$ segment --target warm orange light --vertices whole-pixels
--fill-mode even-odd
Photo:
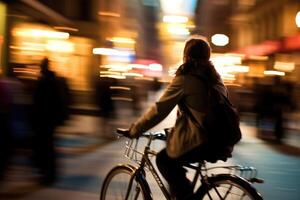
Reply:
[[[168,24],[167,29],[170,34],[177,35],[189,35],[190,33],[190,32],[186,27],[185,25],[179,24]]]
[[[163,22],[168,23],[187,23],[189,19],[187,18],[189,17],[183,16],[171,15],[167,15],[163,17]]]
[[[236,65],[234,66],[227,66],[223,68],[228,72],[237,73],[244,73],[249,72],[249,66]]]
[[[284,72],[271,70],[268,70],[264,71],[264,74],[267,75],[274,75],[281,76],[285,76],[285,73]]]
[[[62,39],[68,39],[70,35],[69,33],[65,32],[52,31],[37,29],[16,29],[18,30],[14,30],[13,33],[14,34],[17,36],[30,37],[38,37],[45,38]]]
[[[296,15],[295,19],[297,27],[300,28],[300,10]]]
[[[67,53],[71,53],[74,52],[74,44],[70,42],[54,40],[51,40],[47,42],[46,47],[47,50],[55,52]]]
[[[118,13],[110,12],[100,11],[99,10],[98,15],[106,17],[120,17],[120,14]]]
[[[277,70],[288,71],[293,71],[295,68],[295,63],[291,62],[277,62],[279,61],[275,62],[274,68]]]
[[[108,40],[112,41],[110,42],[120,43],[131,44],[135,44],[136,43],[135,40],[131,39],[132,38],[118,37],[114,37]]]
[[[68,31],[78,32],[79,30],[80,29],[69,27],[55,26],[54,29]]]

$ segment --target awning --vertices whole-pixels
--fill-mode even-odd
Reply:
[[[244,54],[247,56],[264,56],[271,55],[277,53],[291,52],[296,51],[300,51],[300,33],[296,35],[282,38],[283,39],[273,40],[268,40],[258,44],[247,46],[238,50],[232,52],[235,53],[239,53]]]
[[[244,54],[247,56],[261,56],[270,55],[279,51],[282,49],[282,42],[279,40],[269,40],[262,43],[245,47],[233,52],[238,53]]]
[[[287,52],[300,50],[300,34],[297,34],[297,35],[289,37],[284,38],[283,41],[283,45],[282,45],[283,50]]]

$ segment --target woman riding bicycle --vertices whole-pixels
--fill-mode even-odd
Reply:
[[[231,157],[232,148],[213,146],[207,142],[207,134],[196,125],[190,118],[187,112],[191,113],[200,125],[209,103],[209,87],[213,86],[220,92],[227,96],[227,90],[222,81],[219,75],[210,61],[211,49],[208,43],[202,37],[193,37],[186,42],[183,54],[183,64],[178,69],[174,78],[164,92],[160,99],[144,114],[131,126],[129,133],[129,137],[136,138],[146,131],[153,127],[163,120],[173,109],[178,104],[177,118],[175,125],[168,135],[166,148],[160,151],[157,156],[156,161],[159,170],[168,183],[172,194],[177,199],[185,199],[193,193],[190,181],[186,178],[186,171],[183,167],[184,164],[198,161],[213,157],[217,159],[220,157]]]

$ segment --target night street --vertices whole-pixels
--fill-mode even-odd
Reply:
[[[99,139],[96,142],[90,138],[95,136],[88,135],[77,137],[80,142],[76,144],[76,137],[69,132],[69,137],[65,136],[60,145],[60,176],[58,181],[53,187],[41,187],[36,184],[30,168],[23,166],[15,169],[16,173],[6,184],[4,184],[0,194],[1,199],[6,200],[12,199],[33,200],[47,199],[48,200],[60,200],[71,199],[78,200],[87,199],[94,200],[99,199],[99,193],[102,182],[107,172],[115,165],[122,162],[129,162],[123,156],[125,139],[116,140],[108,139]],[[265,184],[255,184],[255,186],[265,199],[276,200],[297,200],[300,194],[300,158],[300,146],[295,146],[292,140],[299,140],[299,135],[291,136],[286,140],[288,144],[281,145],[263,141],[255,137],[257,129],[242,123],[243,139],[236,147],[233,158],[224,163],[218,163],[228,165],[234,163],[247,166],[255,166],[258,170],[258,177],[265,180]],[[94,117],[84,116],[75,116],[86,122],[80,126],[84,127],[88,124],[90,129],[82,129],[88,132],[97,127],[89,126],[99,119]],[[164,121],[152,130],[159,130],[164,127],[168,127],[172,118],[174,117],[174,112]],[[155,186],[152,189],[155,199],[163,199],[162,195]],[[158,149],[163,146],[161,142],[156,142],[155,148]],[[120,126],[127,124],[121,120],[116,123]],[[153,187],[153,180],[150,174],[150,180]],[[30,181],[24,181],[26,176]],[[67,127],[63,129],[67,132]],[[80,127],[76,130],[80,131]],[[74,131],[73,129],[68,131]]]
[[[300,0],[45,0],[0,0],[0,200],[100,200],[148,199],[149,187],[140,179],[145,174],[154,200],[219,199],[261,200],[260,195],[267,200],[300,200]],[[124,154],[129,138],[139,138],[136,151],[126,158]],[[167,141],[155,140],[144,149],[143,146],[151,136],[149,132],[162,131],[168,129],[166,136],[154,135]],[[136,191],[120,192],[120,188],[129,182],[140,186],[126,187]],[[195,163],[201,159],[217,163],[202,162]],[[148,155],[153,165],[143,155]],[[102,184],[104,189],[100,198]]]

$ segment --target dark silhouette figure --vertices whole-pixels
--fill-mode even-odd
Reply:
[[[41,75],[37,83],[37,86],[34,95],[33,101],[34,138],[33,143],[34,153],[34,159],[36,164],[39,169],[42,176],[42,183],[47,185],[53,183],[56,178],[56,153],[54,147],[54,131],[56,126],[62,123],[63,119],[64,112],[63,108],[64,106],[63,102],[62,91],[60,87],[60,81],[56,76],[54,72],[49,70],[49,60],[45,57],[40,65],[41,69]]]
[[[289,93],[291,91],[283,81],[282,83],[281,77],[275,75],[271,94],[272,100],[272,106],[274,121],[274,133],[277,141],[280,142],[284,136],[284,126],[283,128],[284,120],[284,111],[285,111],[287,107],[291,105],[291,101]]]
[[[105,137],[107,139],[112,139],[111,130],[111,122],[110,118],[114,118],[114,103],[112,99],[112,91],[111,86],[115,85],[115,80],[111,78],[107,77],[102,77],[97,80],[95,87],[95,102],[98,107],[98,111],[97,113],[99,116],[99,128],[102,130],[98,131],[101,133],[101,137]]]
[[[284,136],[284,113],[288,108],[292,108],[293,104],[291,96],[292,88],[289,84],[283,82],[280,76],[274,76],[272,80],[272,85],[259,85],[257,84],[255,88],[256,98],[257,126],[263,128],[266,122],[271,120],[273,129],[272,131],[274,135],[277,142],[281,142]],[[262,129],[262,134],[264,134]],[[260,135],[263,137],[265,135]]]
[[[114,105],[112,99],[112,91],[110,87],[114,85],[114,81],[112,78],[102,77],[97,81],[96,90],[96,102],[99,108],[100,113],[99,113],[101,117],[109,117],[112,113],[114,110]]]
[[[3,178],[4,172],[7,166],[12,149],[12,137],[10,125],[11,113],[12,106],[11,105],[12,99],[6,83],[0,76],[0,180]]]

